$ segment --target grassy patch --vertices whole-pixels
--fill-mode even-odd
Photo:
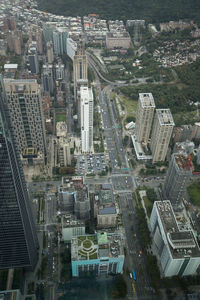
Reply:
[[[148,197],[144,196],[146,197],[143,197],[144,202],[146,209],[148,217],[150,217],[153,206],[152,202],[149,201]]]
[[[92,245],[91,241],[90,240],[87,240],[83,241],[83,246],[84,248],[89,249]]]
[[[82,241],[83,241],[87,238],[84,236],[79,236],[78,239]]]
[[[122,105],[126,107],[127,113],[132,115],[136,116],[137,108],[137,101],[135,101],[132,99],[123,95],[119,95],[121,96],[118,96],[118,98],[121,104]]]
[[[89,258],[90,259],[97,259],[97,253],[94,253],[90,255]]]
[[[188,191],[190,199],[193,204],[193,205],[198,206],[200,206],[200,181],[199,181],[195,183],[194,183],[188,187]]]
[[[56,114],[56,122],[65,122],[66,120],[66,114]]]

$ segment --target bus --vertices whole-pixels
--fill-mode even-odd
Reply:
[[[135,287],[134,283],[132,283],[132,288],[134,294],[135,292]]]
[[[133,278],[136,282],[136,275],[134,269],[132,271]]]

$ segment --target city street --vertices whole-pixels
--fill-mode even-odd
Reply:
[[[150,279],[146,270],[145,265],[145,259],[142,254],[140,254],[141,249],[140,244],[138,238],[137,228],[136,224],[135,211],[132,195],[131,193],[119,193],[119,201],[122,215],[123,223],[125,230],[127,242],[127,258],[129,271],[131,272],[132,269],[134,269],[136,276],[137,280],[134,282],[138,299],[145,300],[150,300],[157,299],[153,294],[151,290]],[[130,279],[130,284],[127,289],[130,290],[133,279]]]

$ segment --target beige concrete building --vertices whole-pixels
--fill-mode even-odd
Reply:
[[[140,93],[139,96],[137,112],[136,119],[135,131],[137,139],[138,142],[142,142],[147,143],[149,138],[152,124],[155,106],[155,104],[153,96],[151,93]]]
[[[70,152],[70,144],[71,146],[70,140],[69,140],[66,138],[60,138],[59,143],[59,159],[60,167],[63,167],[69,165],[70,167],[71,163],[71,160],[72,156]]]
[[[169,144],[173,129],[174,125],[175,125],[174,122],[170,109],[157,109],[156,112],[154,120],[153,128],[152,132],[151,141],[150,147],[152,152],[152,162],[164,161],[166,156]]]
[[[22,35],[21,31],[17,30],[15,31],[13,31],[8,34],[7,39],[7,40],[9,51],[13,52],[18,55],[21,55],[22,53]]]
[[[119,32],[121,33],[115,32],[117,33],[112,32],[108,32],[106,35],[106,47],[109,49],[119,48],[123,49],[127,49],[131,47],[131,40],[130,36],[128,32]]]
[[[74,88],[74,98],[76,102],[77,100],[77,82],[80,80],[87,80],[88,78],[88,66],[87,57],[85,53],[85,50],[81,41],[78,45],[78,48],[76,54],[74,55],[73,62],[73,70]]]
[[[117,215],[115,206],[114,205],[109,207],[103,208],[98,210],[97,219],[97,224],[98,228],[105,228],[116,227],[116,221]]]
[[[43,158],[43,162],[46,155],[46,141],[44,121],[43,112],[42,102],[40,92],[40,86],[36,80],[32,79],[26,80],[4,79],[5,89],[7,96],[8,105],[14,129],[14,133],[16,138],[21,157],[27,160],[31,163],[36,163],[38,157],[41,163],[41,158]]]

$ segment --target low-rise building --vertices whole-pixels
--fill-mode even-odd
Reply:
[[[131,47],[131,39],[129,33],[125,31],[126,32],[108,32],[106,35],[106,47],[109,49],[119,48],[120,49],[127,49]]]
[[[95,275],[118,274],[123,273],[124,255],[122,238],[120,234],[108,234],[104,232],[100,232],[94,235],[81,236],[72,238],[71,243],[72,274],[73,277],[77,277],[81,275],[89,272]]]
[[[79,220],[78,221],[73,219],[74,220],[68,219],[67,218],[66,222],[63,222],[64,221],[63,219],[65,218],[62,218],[62,239],[65,242],[71,242],[71,239],[74,237],[85,235],[85,224]]]

